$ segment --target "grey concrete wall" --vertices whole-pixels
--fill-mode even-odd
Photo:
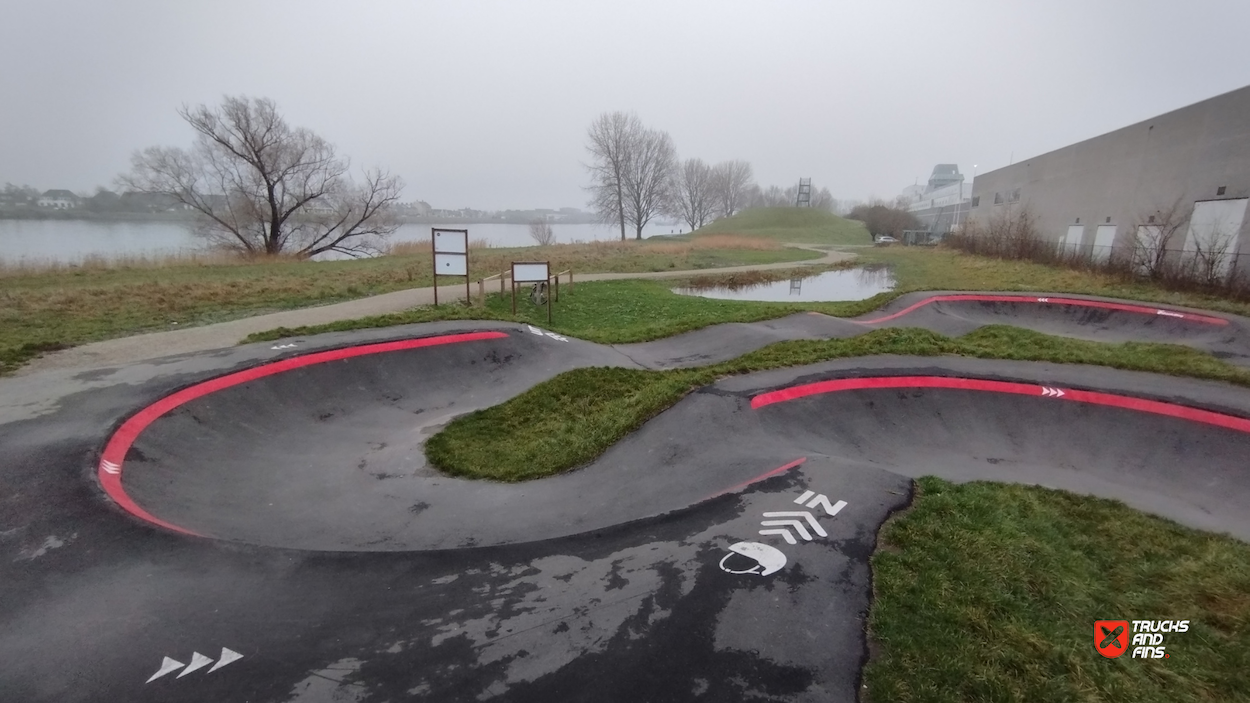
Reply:
[[[1083,248],[1091,250],[1097,226],[1109,223],[1117,226],[1115,246],[1119,254],[1132,247],[1137,225],[1146,223],[1149,215],[1170,207],[1178,198],[1187,207],[1200,200],[1250,197],[1250,90],[1249,86],[1156,117],[977,176],[971,189],[976,206],[969,210],[969,219],[984,223],[1008,207],[1028,207],[1045,237],[1057,242],[1073,224],[1084,225]],[[1250,216],[1238,235],[1242,271],[1250,270]],[[1020,188],[1019,203],[994,205],[995,193],[1007,193]]]

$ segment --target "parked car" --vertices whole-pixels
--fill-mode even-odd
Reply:
[[[895,243],[898,243],[899,240],[891,236],[885,235],[877,236],[875,242],[878,245],[887,245]]]

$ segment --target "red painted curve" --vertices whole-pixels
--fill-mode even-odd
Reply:
[[[491,331],[441,336],[364,345],[313,353],[284,359],[205,381],[176,392],[153,403],[129,418],[110,438],[101,456],[98,471],[98,479],[106,494],[123,509],[144,521],[184,534],[199,536],[194,532],[151,515],[127,495],[122,484],[124,460],[134,441],[153,421],[186,403],[217,391],[251,381],[303,367],[365,355],[490,339],[507,338],[507,333]]]
[[[748,480],[730,487],[711,495],[703,500],[707,500],[740,490],[750,485],[785,472],[802,464],[806,461],[806,457],[802,457],[798,459],[768,471],[760,475]]]
[[[791,387],[754,396],[750,404],[754,410],[773,404],[825,393],[853,390],[912,388],[944,388],[1007,393],[1020,395],[1046,397],[1059,401],[1079,402],[1121,408],[1193,421],[1250,433],[1250,420],[1243,418],[1185,406],[1145,399],[1100,392],[1086,391],[1029,383],[932,376],[891,376],[881,377],[838,379]]]
[[[966,294],[949,294],[929,297],[898,312],[882,317],[869,320],[854,320],[859,324],[873,324],[885,322],[899,318],[927,305],[938,302],[998,302],[1064,305],[1105,309],[1166,317],[1219,326],[1225,326],[1229,324],[1228,320],[1217,317],[1139,305],[1058,297],[1047,297],[1008,295]]]

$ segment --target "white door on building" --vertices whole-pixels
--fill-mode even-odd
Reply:
[[[1187,261],[1195,267],[1195,274],[1200,278],[1208,280],[1221,279],[1229,273],[1239,252],[1237,237],[1243,225],[1250,197],[1196,202],[1183,249]]]
[[[1060,253],[1065,256],[1074,255],[1080,252],[1083,241],[1084,233],[1084,225],[1070,225],[1065,235],[1060,238]]]
[[[1168,248],[1164,237],[1163,228],[1158,225],[1138,225],[1132,258],[1134,271],[1140,275],[1147,275],[1153,273],[1162,263],[1164,253]]]
[[[1103,262],[1107,261],[1111,255],[1117,228],[1115,224],[1104,224],[1098,226],[1095,239],[1092,255],[1093,261]]]

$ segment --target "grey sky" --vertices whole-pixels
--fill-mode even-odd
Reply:
[[[359,166],[383,165],[407,180],[404,200],[424,199],[437,207],[584,207],[584,135],[589,122],[602,111],[635,110],[646,124],[669,131],[683,157],[749,160],[761,185],[787,185],[806,175],[841,198],[892,197],[939,162],[957,162],[969,175],[975,162],[981,172],[1086,138],[1250,83],[1245,41],[1250,1],[1126,0],[774,2],[770,1],[446,2],[195,1],[3,0],[0,23],[0,180],[89,191],[127,168],[131,151],[149,145],[189,145],[192,133],[174,112],[181,103],[214,102],[224,93],[272,97],[292,124],[311,128],[334,143]]]

